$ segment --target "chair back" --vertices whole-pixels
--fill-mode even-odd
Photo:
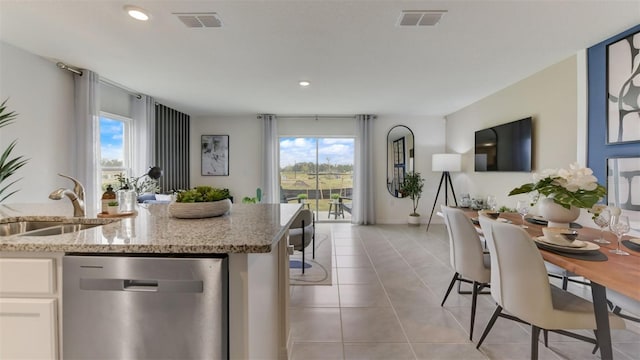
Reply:
[[[298,228],[302,228],[303,226],[303,221],[304,223],[304,227],[306,227],[312,224],[312,214],[310,210],[308,209],[302,209],[298,214],[292,223],[290,227],[290,229]]]
[[[497,299],[494,295],[494,300],[508,312],[527,322],[536,323],[536,319],[551,313],[553,309],[550,285],[542,257],[534,242],[526,232],[518,226],[490,220],[489,243],[491,255],[492,275],[491,284],[493,297],[493,287],[499,288],[499,295]]]
[[[456,271],[464,277],[468,279],[477,281],[487,273],[487,269],[484,264],[484,256],[481,242],[475,227],[471,221],[462,210],[446,206],[443,210],[450,236],[450,242],[452,257],[452,265]]]
[[[442,212],[447,231],[449,240],[450,256],[450,262],[451,266],[455,269],[456,267],[455,263],[456,265],[454,254],[454,250],[453,236],[451,232],[451,226],[445,210],[448,206],[444,205],[441,205],[441,212]]]
[[[496,221],[486,216],[479,214],[478,219],[488,248],[491,255],[495,252],[495,246],[493,242],[492,233],[492,224],[496,222]],[[491,283],[492,285],[490,289],[492,297],[498,304],[502,306],[502,298],[500,286],[500,273],[497,269],[499,264],[495,263],[492,258],[491,263],[492,270],[491,275]]]

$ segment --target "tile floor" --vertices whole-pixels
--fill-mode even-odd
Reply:
[[[530,337],[528,327],[509,320],[499,319],[479,351],[475,349],[475,342],[469,341],[470,295],[460,295],[453,291],[443,308],[439,305],[453,273],[449,265],[448,241],[443,225],[431,225],[428,235],[423,227],[411,227],[404,225],[354,226],[347,224],[334,223],[317,225],[330,227],[334,244],[333,286],[291,286],[290,316],[293,341],[291,353],[293,359],[529,359]],[[592,355],[590,344],[550,333],[550,345],[548,349],[540,342],[540,359],[598,359],[600,354]],[[640,325],[628,322],[627,330],[613,330],[614,359],[640,359]],[[495,307],[490,295],[479,295],[474,340],[478,340]],[[571,284],[569,289],[577,293],[584,293],[584,288],[579,285]]]

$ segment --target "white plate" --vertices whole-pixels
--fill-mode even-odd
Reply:
[[[633,238],[629,239],[629,241],[635,244],[640,245],[640,238]]]
[[[571,248],[582,248],[588,245],[587,244],[587,243],[583,241],[579,240],[574,240],[570,245],[568,244],[559,243],[549,239],[548,237],[542,236],[538,238],[544,242],[548,244],[553,245]],[[564,238],[563,240],[559,240],[564,242]]]
[[[535,242],[541,245],[541,247],[563,252],[574,253],[579,253],[593,251],[597,251],[600,247],[599,245],[589,242],[585,242],[586,246],[578,248],[562,246],[550,243],[544,242],[544,237],[540,236],[540,237],[533,238]]]

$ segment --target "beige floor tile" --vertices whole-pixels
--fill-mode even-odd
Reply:
[[[432,359],[455,360],[466,359],[464,360],[489,359],[483,353],[475,348],[475,344],[469,343],[410,343],[416,355],[417,359]]]
[[[338,285],[334,285],[332,286],[297,286],[290,300],[290,307],[340,307]]]
[[[515,321],[503,318],[498,318],[485,340],[483,344],[508,343],[524,343],[526,344],[530,342],[530,336],[523,326],[528,325],[522,325]],[[476,343],[480,338],[490,319],[494,309],[490,310],[477,310],[473,335],[473,339]],[[451,313],[462,326],[468,335],[471,314],[470,307],[447,307],[446,309]],[[542,339],[542,335],[539,337]]]
[[[368,256],[364,255],[336,255],[336,266],[340,268],[340,267],[351,268],[371,268],[372,266],[371,262]]]
[[[344,359],[343,354],[343,343],[321,343],[299,342],[293,345],[291,353],[291,360],[339,360]]]
[[[335,255],[339,256],[342,255],[355,255],[366,256],[366,252],[362,246],[341,246],[335,248]]]
[[[415,359],[414,355],[409,344],[403,343],[346,343],[344,345],[345,359],[353,360],[358,359],[402,360],[404,359],[411,360]]]
[[[480,349],[489,359],[496,360],[530,360],[530,344],[518,344],[504,343],[502,344],[483,344]],[[562,358],[549,349],[545,348],[543,344],[539,344],[538,360],[557,360]]]
[[[338,284],[342,285],[347,284],[378,284],[380,283],[376,273],[372,268],[337,268],[337,274]]]
[[[342,330],[340,316],[340,309],[336,308],[290,308],[290,329],[292,336],[293,342],[338,342],[342,341]]]
[[[388,359],[439,359],[528,359],[530,351],[530,335],[528,327],[506,319],[499,318],[479,352],[468,339],[471,295],[457,295],[455,287],[443,308],[440,303],[453,274],[449,264],[449,245],[445,227],[441,224],[433,224],[427,233],[424,227],[409,227],[405,225],[360,226],[341,223],[322,224],[324,233],[331,233],[333,238],[333,286],[295,286],[291,288],[290,316],[293,341],[292,353],[294,359],[342,359],[343,353],[345,358]],[[598,359],[599,355],[591,355],[592,345],[571,338],[550,334],[550,350],[539,343],[540,359]],[[640,325],[631,322],[627,330],[613,330],[614,359],[640,359]],[[474,341],[478,340],[495,308],[495,303],[490,295],[479,295]],[[570,289],[589,295],[589,291],[571,284]],[[592,336],[590,331],[581,331],[583,335]],[[385,306],[369,307],[350,307],[380,305]]]
[[[383,288],[379,283],[375,283],[371,284],[339,285],[340,307],[390,307],[391,305]]]
[[[414,305],[410,307],[394,307],[410,342],[433,343],[464,343],[468,342],[468,335],[452,315],[447,311],[439,307],[430,307],[419,305]]]
[[[389,307],[383,307],[381,308],[342,308],[342,325],[344,342],[408,342],[403,332],[399,322],[393,310]]]

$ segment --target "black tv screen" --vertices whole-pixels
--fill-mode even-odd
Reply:
[[[481,130],[475,132],[475,171],[483,172],[486,171],[497,171],[530,172],[532,165],[532,117],[527,118]]]

